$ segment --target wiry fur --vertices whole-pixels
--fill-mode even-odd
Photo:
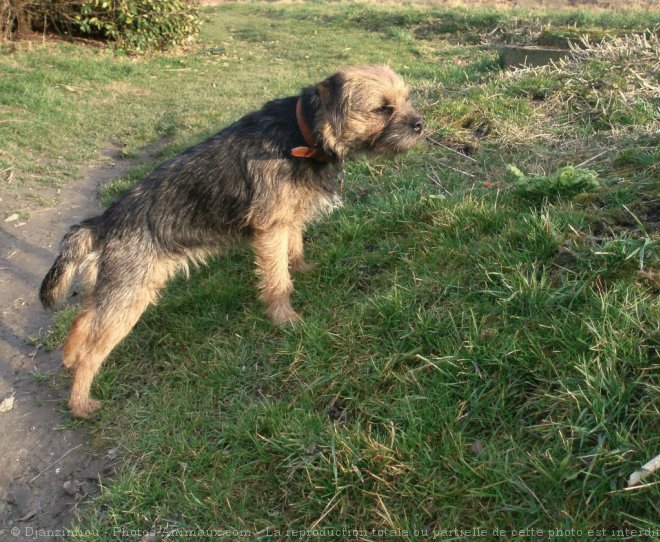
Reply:
[[[74,381],[69,406],[75,416],[90,417],[99,404],[89,396],[92,380],[107,355],[130,331],[148,305],[156,302],[160,290],[175,273],[186,270],[189,262],[199,263],[242,239],[253,242],[261,299],[271,320],[279,326],[299,319],[291,304],[292,283],[289,270],[303,270],[309,267],[303,256],[303,230],[311,220],[339,205],[342,162],[359,151],[391,154],[409,149],[421,136],[421,118],[410,104],[406,85],[392,70],[383,66],[355,66],[343,68],[323,82],[305,89],[301,95],[303,115],[319,145],[329,157],[327,161],[291,157],[291,149],[305,144],[294,114],[297,96],[272,101],[156,169],[137,186],[121,195],[103,214],[74,225],[62,241],[62,251],[42,283],[40,297],[45,307],[50,307],[65,294],[76,271],[80,271],[86,286],[82,309],[74,321],[64,347],[64,365],[74,370]]]
[[[92,251],[94,240],[91,230],[81,225],[77,225],[72,227],[62,240],[60,248],[60,252],[53,265],[43,280],[40,289],[40,299],[44,307],[52,307],[63,299],[69,289],[77,270],[82,263],[84,258]]]

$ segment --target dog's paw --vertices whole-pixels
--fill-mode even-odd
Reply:
[[[313,270],[317,267],[317,263],[313,262],[308,262],[305,260],[300,260],[291,264],[291,270],[295,272],[300,272],[302,273]]]
[[[101,406],[101,402],[91,398],[80,401],[69,401],[69,407],[73,416],[86,419],[90,419],[94,414]]]
[[[280,327],[293,325],[301,320],[301,318],[289,304],[281,304],[283,305],[271,306],[268,310],[268,314],[269,318],[274,325]]]
[[[78,361],[77,356],[63,356],[63,366],[68,369],[72,369],[76,367],[77,361]]]

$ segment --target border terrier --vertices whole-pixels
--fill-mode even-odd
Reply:
[[[89,395],[92,381],[108,354],[127,335],[172,276],[236,243],[247,240],[254,246],[260,298],[272,323],[280,326],[300,319],[291,304],[292,282],[289,271],[301,271],[310,268],[303,255],[303,230],[314,219],[340,205],[343,161],[359,153],[393,154],[406,151],[422,138],[423,119],[410,103],[409,92],[401,77],[387,66],[365,65],[344,67],[320,83],[305,88],[300,95],[269,101],[258,111],[249,113],[213,136],[158,167],[138,185],[124,193],[101,214],[71,227],[61,242],[61,251],[42,283],[39,296],[45,308],[51,307],[65,296],[76,273],[80,273],[84,285],[83,306],[73,322],[63,349],[63,365],[75,371],[69,405],[73,415],[88,419],[100,405]]]

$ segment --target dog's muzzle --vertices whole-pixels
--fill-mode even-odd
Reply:
[[[421,133],[423,129],[423,118],[420,116],[416,116],[412,118],[411,123],[412,130],[417,134],[421,134]]]

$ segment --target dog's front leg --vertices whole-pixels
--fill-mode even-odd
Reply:
[[[292,307],[290,297],[293,287],[289,272],[289,247],[290,225],[286,224],[276,224],[267,229],[255,232],[254,238],[257,272],[259,279],[260,298],[265,305],[268,316],[275,325],[286,325],[297,321],[301,318]]]

